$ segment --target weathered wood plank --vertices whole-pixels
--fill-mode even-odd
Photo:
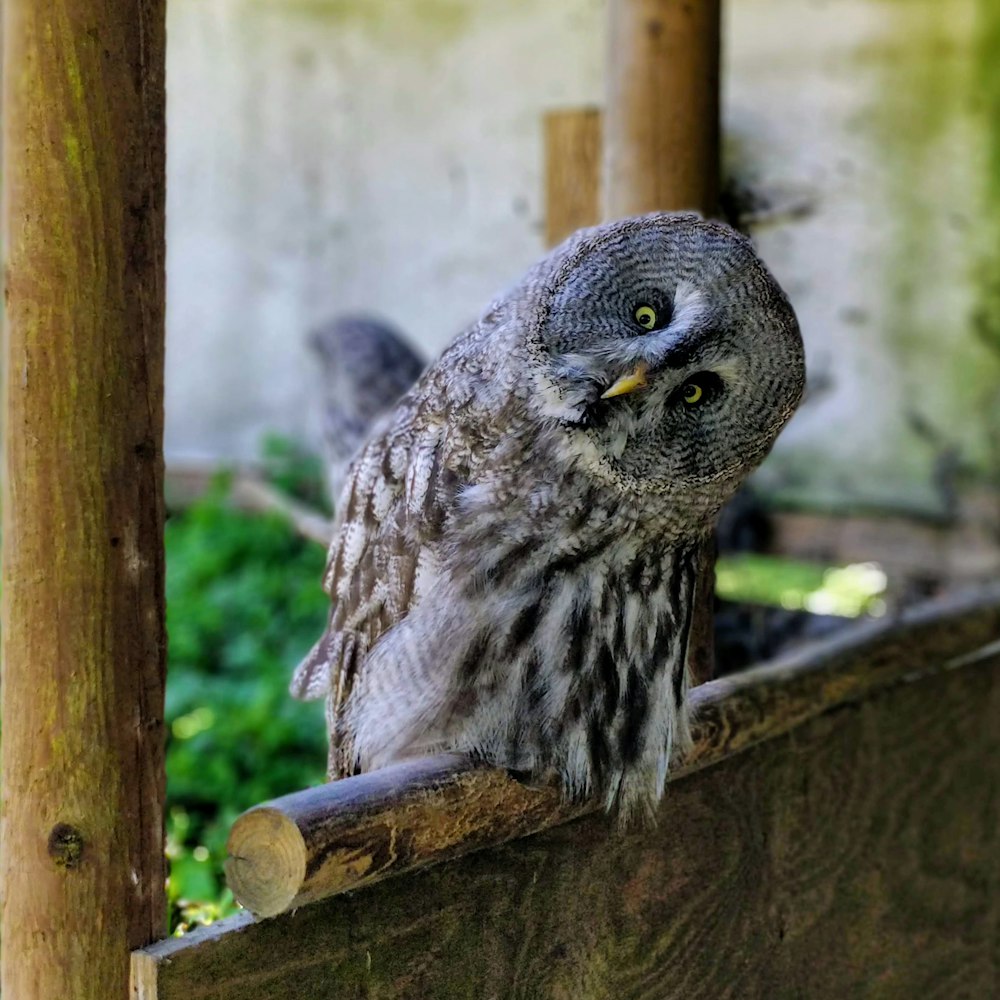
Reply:
[[[478,768],[463,758],[452,756],[415,761],[289,795],[250,810],[237,820],[230,837],[227,877],[237,899],[258,915],[267,916],[391,875],[535,832],[595,808],[569,806],[553,788],[529,788],[496,770]],[[1000,591],[928,605],[892,621],[874,622],[765,666],[698,686],[691,695],[696,711],[694,751],[674,770],[676,775],[717,762],[756,743],[770,739],[833,707],[856,701],[907,676],[940,668],[951,659],[1000,636]]]
[[[523,840],[256,923],[245,916],[147,949],[134,959],[141,1000],[216,1000],[441,997],[621,998],[639,1000],[834,997],[984,997],[996,994],[998,960],[996,935],[1000,888],[1000,726],[1000,649],[953,668],[922,671],[913,682],[868,689],[862,701],[849,697],[780,736],[671,783],[655,829],[620,832],[602,815],[593,815]]]
[[[165,933],[163,829],[164,773],[163,703],[165,671],[163,456],[165,109],[165,0],[7,0],[3,5],[3,196],[4,306],[2,527],[3,805],[0,989],[7,1000],[123,1000],[128,991],[129,951]]]

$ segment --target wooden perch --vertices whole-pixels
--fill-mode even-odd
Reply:
[[[462,757],[451,755],[413,761],[286,796],[248,811],[235,822],[228,844],[227,878],[237,900],[257,916],[268,916],[394,875],[539,831],[598,808],[593,804],[568,806],[552,788],[529,788],[498,770],[479,768]],[[696,714],[693,751],[671,774],[671,780],[718,762],[749,747],[781,735],[822,713],[863,700],[880,690],[927,673],[974,663],[979,650],[993,651],[1000,636],[1000,586],[981,594],[929,604],[890,621],[865,623],[831,641],[809,646],[782,660],[696,687],[690,694]]]
[[[228,500],[236,509],[252,513],[267,514],[275,513],[287,520],[297,534],[306,539],[328,547],[333,534],[333,522],[320,512],[288,496],[259,477],[244,473],[234,477]]]

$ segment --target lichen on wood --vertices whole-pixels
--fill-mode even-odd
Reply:
[[[163,687],[165,660],[163,592],[162,418],[164,211],[164,0],[8,0],[3,11],[4,116],[3,160],[6,273],[2,609],[4,833],[0,869],[4,890],[0,984],[5,997],[125,998],[128,988],[128,952],[165,931],[163,837]]]

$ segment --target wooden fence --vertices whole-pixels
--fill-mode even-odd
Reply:
[[[246,914],[133,953],[133,990],[139,1000],[236,1000],[304,998],[603,998],[984,997],[996,995],[1000,945],[1000,593],[1000,589],[925,607],[896,620],[858,627],[846,638],[804,649],[793,657],[694,689],[698,712],[695,753],[672,777],[655,828],[620,832],[603,813],[573,814],[551,790],[528,789],[502,774],[443,758],[404,765],[290,796],[247,813],[234,830],[237,895],[283,912],[259,921]],[[302,832],[300,854],[287,850],[291,828]]]

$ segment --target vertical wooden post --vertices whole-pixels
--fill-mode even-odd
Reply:
[[[609,0],[609,16],[605,137],[605,216],[610,219],[655,210],[696,209],[709,216],[716,213],[719,194],[719,110],[720,0]]]
[[[12,1000],[123,1000],[128,994],[129,950],[164,934],[165,922],[163,843],[163,690],[165,666],[162,451],[165,0],[5,0],[3,8],[3,213],[7,309],[5,322],[2,633],[3,830],[0,858],[3,897],[0,991]]]
[[[694,209],[709,217],[717,213],[720,184],[720,0],[609,0],[609,15],[604,170],[604,216],[609,219],[656,210]],[[714,539],[708,539],[699,554],[699,572],[694,619],[689,645],[688,670],[695,684],[711,678],[713,671]]]
[[[598,108],[575,108],[548,112],[544,118],[545,170],[546,246],[554,246],[578,229],[597,224],[600,220],[601,203],[600,198],[602,159],[602,116]]]

